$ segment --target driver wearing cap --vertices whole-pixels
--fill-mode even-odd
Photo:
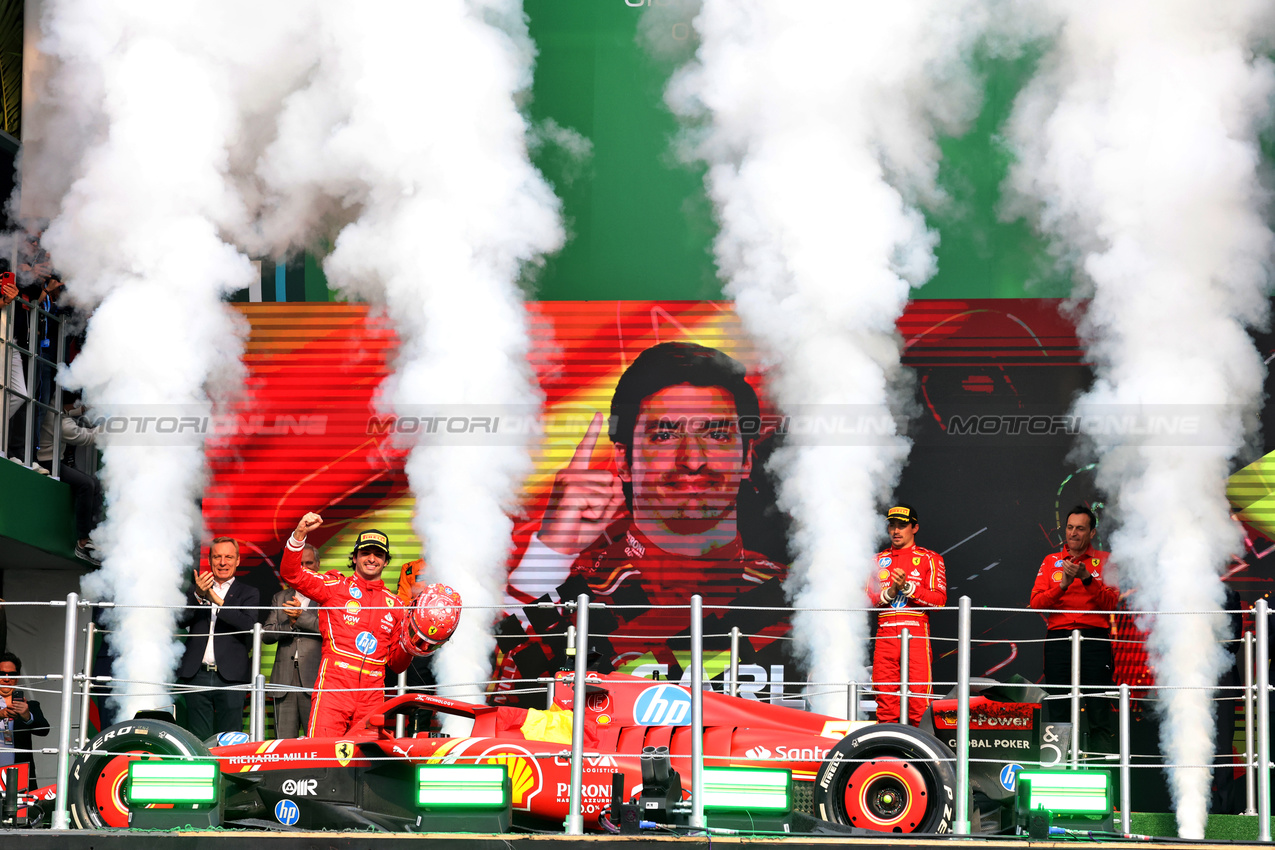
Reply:
[[[307,512],[289,538],[279,571],[285,583],[321,605],[319,624],[323,647],[308,731],[309,737],[337,737],[347,734],[355,723],[362,720],[384,702],[385,668],[402,673],[413,657],[428,654],[449,637],[459,614],[459,597],[447,588],[450,597],[440,607],[448,622],[430,622],[421,629],[412,628],[414,618],[395,595],[387,591],[379,576],[391,560],[388,536],[379,530],[364,531],[357,537],[350,558],[353,576],[334,571],[318,574],[301,567],[301,554],[307,535],[323,525],[320,515]]]
[[[914,544],[919,525],[916,511],[911,505],[900,503],[888,509],[886,516],[891,547],[877,554],[876,572],[868,590],[870,602],[878,611],[872,677],[877,696],[877,722],[900,722],[900,698],[902,631],[907,628],[909,636],[908,691],[908,719],[911,725],[918,725],[928,705],[928,697],[931,692],[931,658],[928,617],[923,609],[943,607],[946,603],[945,565],[942,556]]]

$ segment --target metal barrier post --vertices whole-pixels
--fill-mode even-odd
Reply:
[[[97,629],[96,624],[90,620],[86,628],[85,651],[83,671],[83,679],[80,702],[80,732],[78,742],[78,749],[82,751],[86,746],[88,738],[88,727],[91,699],[92,675],[93,669],[95,636]]]
[[[860,702],[859,686],[857,682],[850,682],[848,685],[848,703],[847,720],[859,720]]]
[[[266,678],[263,674],[259,673],[254,676],[250,698],[256,704],[255,717],[250,713],[252,740],[257,741],[265,741],[265,688]]]
[[[395,738],[401,738],[405,737],[406,729],[406,715],[400,712],[395,719]],[[405,671],[397,675],[398,680],[396,688],[396,695],[400,697],[406,695],[407,689],[406,683],[407,673]]]
[[[76,634],[79,596],[73,592],[67,595],[64,634],[60,720],[58,743],[56,790],[57,795],[51,824],[53,829],[68,829],[70,825],[67,794],[70,753],[71,713],[73,694]]]
[[[51,398],[54,407],[51,412],[56,425],[52,428],[53,436],[53,454],[50,471],[53,478],[59,478],[61,470],[61,459],[63,447],[62,438],[61,418],[64,414],[63,395],[62,385],[54,380],[54,391]],[[56,321],[58,332],[57,349],[50,358],[54,364],[54,371],[56,374],[56,367],[62,363],[66,347],[65,343],[66,331],[65,324],[60,317]]]
[[[39,337],[38,314],[37,310],[28,310],[28,348],[23,350],[28,354],[26,382],[27,393],[24,411],[24,423],[25,433],[23,463],[28,469],[32,467],[36,429],[36,422],[35,418]]]
[[[909,674],[910,652],[910,632],[909,628],[903,628],[901,635],[900,666],[900,680],[899,687],[900,701],[899,724],[909,725]]]
[[[1255,805],[1256,797],[1255,779],[1253,766],[1255,741],[1253,732],[1254,714],[1253,696],[1254,686],[1254,640],[1252,632],[1246,631],[1243,638],[1244,646],[1244,705],[1245,731],[1244,736],[1246,805],[1243,815],[1255,816],[1257,812]]]
[[[1078,767],[1080,750],[1079,746],[1080,724],[1080,687],[1081,665],[1081,632],[1075,628],[1070,635],[1071,647],[1071,681],[1070,704],[1071,733],[1070,762],[1072,768]]]
[[[546,702],[546,710],[551,710],[554,704],[556,685],[556,679],[548,679],[546,682],[546,693],[547,697]]]
[[[258,680],[263,678],[261,674],[262,668],[262,647],[263,625],[259,622],[255,622],[252,629],[252,643],[253,673],[251,681],[250,702],[250,733],[254,742],[264,740],[264,686],[258,689]]]
[[[1256,706],[1258,785],[1257,801],[1259,824],[1259,841],[1271,841],[1270,814],[1270,745],[1269,712],[1269,635],[1268,606],[1265,598],[1258,598],[1256,605],[1255,615],[1256,627],[1255,641],[1256,655]]]
[[[1123,683],[1119,685],[1119,773],[1121,785],[1120,796],[1121,824],[1121,832],[1127,834],[1131,832],[1131,771],[1130,762],[1131,758],[1130,703],[1130,692],[1128,684]]]
[[[738,696],[739,680],[739,651],[741,631],[738,627],[732,627],[730,634],[730,657],[728,694],[733,697]]]
[[[573,714],[568,813],[565,825],[567,835],[583,835],[582,793],[584,725],[586,706],[587,651],[576,651],[575,656],[575,674],[573,680],[573,693],[572,706]],[[589,627],[588,594],[580,594],[576,601],[577,615],[574,633],[569,633],[569,646],[574,648],[577,644],[581,647],[587,646]]]
[[[705,825],[704,815],[703,714],[703,632],[702,597],[696,594],[691,596],[691,660],[691,753],[692,787],[690,827],[702,829]]]
[[[956,757],[957,763],[955,814],[953,822],[953,833],[959,835],[969,835],[971,826],[969,808],[969,723],[970,699],[971,604],[968,595],[959,598],[958,625],[958,648],[957,693],[958,704]]]

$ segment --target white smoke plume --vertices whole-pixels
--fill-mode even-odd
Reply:
[[[794,519],[795,560],[787,587],[794,606],[813,609],[794,616],[794,639],[813,683],[864,681],[868,617],[826,610],[866,607],[868,579],[875,575],[874,551],[885,530],[880,508],[893,490],[911,443],[892,427],[892,387],[900,376],[900,341],[894,327],[914,287],[934,275],[936,234],[928,230],[916,201],[937,200],[938,132],[955,132],[975,114],[981,91],[964,63],[986,15],[977,3],[930,0],[867,4],[830,0],[705,0],[693,23],[700,44],[695,59],[676,74],[666,96],[674,111],[695,122],[693,155],[709,163],[707,184],[721,228],[714,248],[722,275],[747,330],[771,365],[768,387],[783,409],[790,411],[844,413],[890,423],[888,434],[850,446],[790,445],[774,455],[781,505]],[[822,713],[845,714],[844,690],[812,686],[811,703]]]
[[[448,411],[534,413],[542,399],[526,360],[531,342],[519,279],[524,269],[563,243],[558,200],[527,157],[527,124],[518,103],[530,85],[534,50],[528,38],[521,0],[402,0],[365,5],[326,0],[313,5],[319,60],[307,85],[289,100],[259,173],[274,207],[263,228],[269,240],[299,242],[335,221],[343,221],[324,267],[330,281],[346,292],[383,306],[402,340],[393,375],[382,389],[382,400],[402,416]],[[415,531],[426,542],[427,579],[456,587],[468,607],[453,638],[434,658],[434,671],[445,692],[473,695],[490,676],[494,621],[501,603],[516,491],[531,467],[527,443],[444,446],[422,435],[405,467],[416,499]]]
[[[200,20],[198,4],[59,0],[45,4],[43,50],[58,62],[47,93],[63,130],[74,134],[49,151],[45,162],[29,161],[31,175],[63,168],[61,200],[44,240],[78,307],[92,311],[85,347],[61,382],[79,388],[97,413],[121,416],[209,404],[209,384],[224,380],[233,386],[244,329],[222,299],[226,293],[247,286],[255,274],[251,262],[220,237],[221,224],[243,219],[243,205],[226,184],[227,154],[239,127],[233,78],[236,17]],[[192,566],[192,544],[202,528],[197,503],[205,477],[201,446],[121,446],[104,438],[102,474],[108,514],[93,536],[103,553],[103,568],[84,581],[87,595],[129,605],[181,605],[180,587]],[[174,634],[177,611],[160,608],[120,608],[109,619],[116,678],[123,680],[116,702],[126,715],[167,701],[153,683],[171,680],[182,646],[161,636]]]
[[[1079,329],[1095,365],[1096,383],[1076,404],[1082,412],[1138,411],[1165,404],[1198,417],[1216,445],[1154,445],[1152,439],[1094,440],[1099,460],[1098,482],[1119,524],[1110,545],[1138,609],[1203,612],[1194,616],[1163,613],[1153,619],[1148,647],[1158,683],[1178,690],[1162,690],[1162,750],[1173,764],[1206,765],[1214,756],[1212,689],[1226,661],[1217,641],[1223,624],[1221,570],[1241,548],[1240,531],[1229,519],[1224,483],[1232,460],[1251,435],[1245,428],[1262,393],[1264,367],[1245,330],[1266,320],[1273,236],[1263,217],[1266,198],[1260,186],[1257,132],[1268,116],[1275,84],[1271,63],[1253,53],[1263,32],[1269,33],[1271,6],[1259,0],[1215,4],[1204,0],[1141,0],[1102,3],[1058,0],[1048,6],[1060,28],[1038,75],[1020,95],[1010,129],[1020,159],[1009,179],[1014,190],[1037,203],[1041,226],[1077,264],[1086,304]],[[1179,767],[1168,772],[1181,837],[1203,838],[1211,774],[1202,767]]]

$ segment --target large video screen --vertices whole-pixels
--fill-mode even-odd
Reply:
[[[764,424],[775,420],[759,361],[728,303],[600,301],[532,303],[535,373],[544,396],[547,427],[535,451],[535,469],[525,483],[509,559],[508,610],[499,620],[494,690],[517,691],[517,684],[571,666],[565,639],[570,619],[551,603],[585,593],[614,607],[595,613],[588,650],[594,667],[682,680],[689,655],[687,601],[692,593],[704,595],[707,673],[719,679],[727,664],[730,629],[740,629],[743,694],[776,702],[795,698],[802,675],[790,653],[783,585],[790,561],[787,517],[778,508],[766,462],[778,441]],[[991,416],[1062,415],[1091,378],[1073,328],[1053,300],[914,301],[898,325],[914,384],[908,434],[914,444],[896,496],[916,507],[921,520],[916,542],[945,556],[951,603],[968,594],[975,605],[974,675],[1040,679],[1043,619],[1035,613],[981,612],[977,609],[1025,607],[1041,559],[1061,546],[1060,526],[1072,504],[1098,504],[1090,465],[1072,458],[1073,438],[1066,433],[984,432],[969,424]],[[384,316],[357,304],[237,304],[252,327],[246,355],[249,379],[232,430],[210,449],[211,479],[203,506],[208,533],[240,539],[249,578],[268,593],[279,588],[273,575],[285,540],[302,512],[315,509],[327,520],[316,539],[324,569],[343,568],[357,531],[378,527],[392,539],[393,561],[384,578],[393,588],[401,563],[430,553],[412,531],[413,501],[404,472],[405,450],[377,403],[378,385],[391,372],[398,340]],[[955,615],[932,615],[936,679],[955,679]],[[610,417],[668,372],[701,376],[659,392],[629,416]],[[1119,647],[1122,680],[1147,684],[1140,646]],[[563,511],[554,488],[589,494],[584,511]],[[721,427],[754,407],[759,427]],[[703,375],[731,375],[736,362],[744,377],[718,381]],[[1137,637],[1130,619],[1120,629]]]

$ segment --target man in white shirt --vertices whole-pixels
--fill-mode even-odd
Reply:
[[[258,617],[259,593],[256,588],[235,578],[240,559],[237,541],[228,536],[213,539],[209,552],[210,571],[196,571],[194,585],[187,595],[187,610],[181,621],[190,631],[179,672],[179,682],[192,688],[185,696],[188,729],[203,741],[220,732],[242,731],[245,690],[235,688],[249,682],[251,674],[249,655],[252,628]]]

